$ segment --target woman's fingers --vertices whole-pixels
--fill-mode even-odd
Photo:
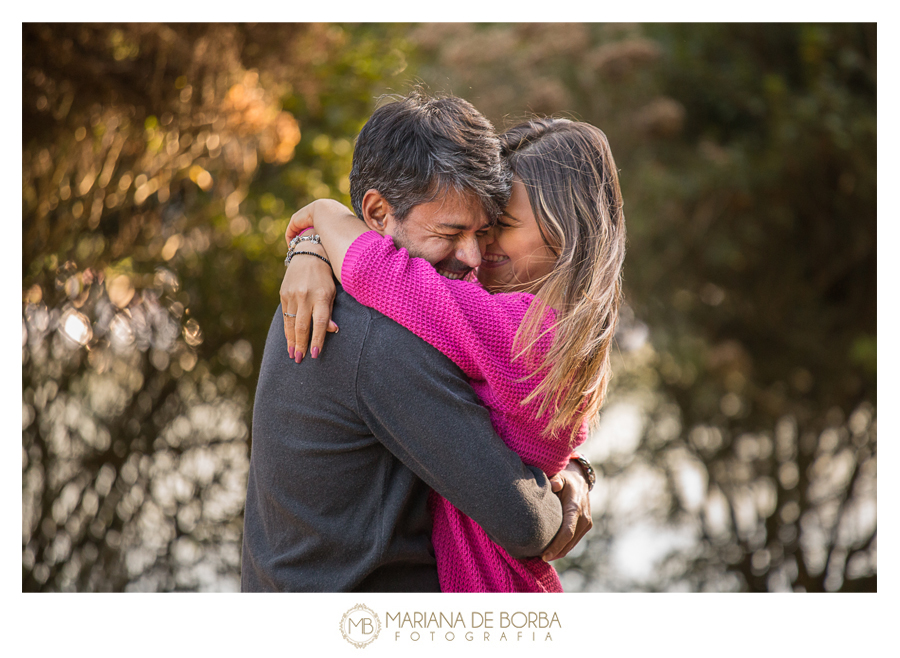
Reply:
[[[291,296],[286,291],[284,283],[283,283],[280,293],[283,327],[286,340],[289,357],[293,360],[295,349],[295,319],[296,311],[292,310],[294,307],[294,301]]]
[[[331,320],[331,311],[336,289],[331,267],[325,259],[323,248],[315,242],[301,242],[302,248],[294,250],[294,255],[289,264],[281,288],[282,305],[293,317],[285,317],[285,332],[290,357],[298,363],[309,354],[316,359],[324,347],[325,333],[337,331],[337,326]],[[312,226],[312,203],[293,214],[286,231],[285,236],[287,241]],[[319,258],[309,258],[310,254]]]
[[[311,203],[303,208],[294,213],[291,218],[286,229],[285,238],[287,244],[290,244],[291,239],[303,231],[313,226],[313,218],[312,214],[309,210]]]
[[[299,303],[296,313],[297,316],[294,325],[294,332],[295,344],[294,359],[296,363],[300,363],[308,353],[310,338],[310,327],[312,316],[312,306],[305,296]]]
[[[318,357],[324,346],[325,336],[331,326],[337,327],[331,320],[331,315],[332,307],[331,300],[320,299],[313,307],[312,316],[312,333],[309,348],[309,353],[313,359]]]
[[[283,282],[281,297],[282,301],[282,309],[285,335],[289,357],[299,363],[306,354],[309,343],[309,330],[312,314],[312,306],[308,301],[308,295],[287,289]]]
[[[284,333],[286,338],[288,353],[290,358],[294,359],[295,348],[294,327],[294,318],[284,314],[287,311],[283,311]]]

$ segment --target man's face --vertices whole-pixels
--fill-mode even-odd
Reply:
[[[469,194],[453,191],[449,191],[437,200],[414,206],[402,222],[396,221],[392,215],[386,216],[384,234],[393,236],[396,246],[407,249],[411,256],[423,258],[433,265],[440,274],[451,279],[460,279],[480,265],[490,227],[489,218],[477,198]]]

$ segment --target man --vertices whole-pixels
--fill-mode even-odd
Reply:
[[[283,336],[293,332],[280,307],[273,319],[263,357],[254,408],[253,439],[246,508],[241,583],[243,591],[439,591],[426,502],[430,486],[481,525],[493,539],[515,557],[542,555],[560,528],[563,515],[559,501],[542,471],[524,465],[493,431],[488,416],[458,367],[428,344],[384,316],[358,303],[338,288],[331,317],[341,329],[323,352],[304,360],[305,343],[298,342],[293,360],[285,352]],[[457,98],[431,99],[415,93],[376,110],[358,137],[351,176],[351,195],[356,213],[372,229],[392,236],[397,244],[432,263],[446,277],[461,278],[481,263],[484,236],[508,198],[510,178],[499,156],[499,143],[489,122],[465,101]],[[585,531],[586,488],[577,466],[563,475],[570,512],[550,552],[563,554]]]

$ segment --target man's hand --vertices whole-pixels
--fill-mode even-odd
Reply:
[[[570,461],[565,469],[550,479],[552,490],[561,500],[564,517],[559,531],[542,555],[543,559],[548,562],[566,556],[592,527],[589,488],[582,469],[576,462]]]

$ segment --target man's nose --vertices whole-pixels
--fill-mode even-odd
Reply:
[[[459,247],[455,255],[457,259],[472,268],[478,267],[481,263],[482,259],[482,246],[478,238],[474,235],[468,237]]]

